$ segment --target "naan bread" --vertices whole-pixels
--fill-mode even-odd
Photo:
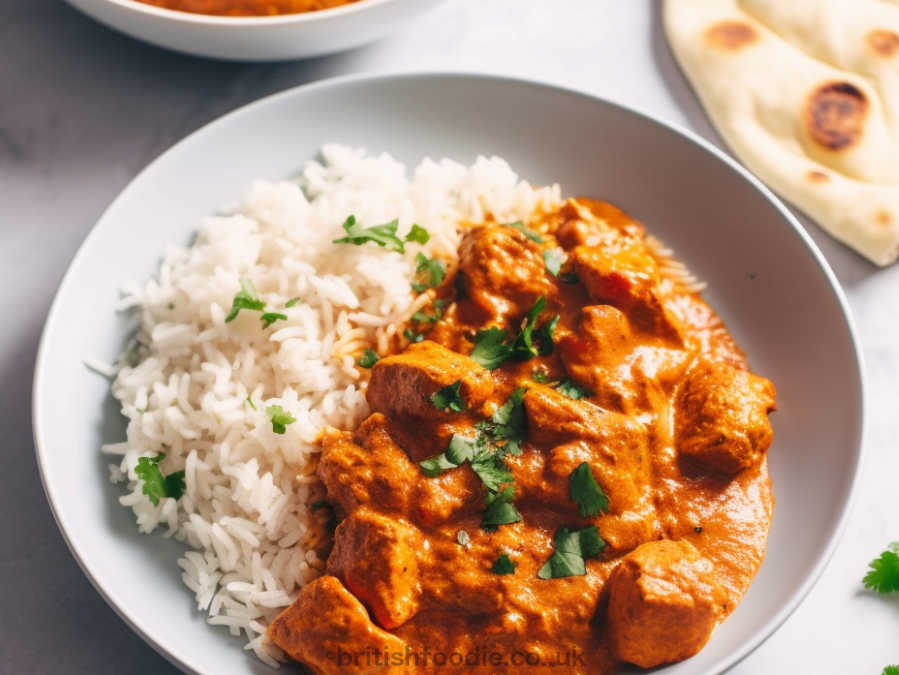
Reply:
[[[711,119],[737,156],[757,175],[837,237],[879,265],[887,265],[899,257],[899,0],[665,0],[664,23],[673,51],[694,86]]]

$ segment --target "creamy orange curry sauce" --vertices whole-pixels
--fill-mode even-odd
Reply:
[[[361,0],[138,0],[139,2],[169,9],[202,14],[232,16],[259,16],[301,13],[333,8],[360,1]]]
[[[751,372],[729,333],[674,262],[666,259],[637,223],[608,203],[572,199],[562,209],[526,226],[488,223],[470,228],[461,246],[458,263],[407,335],[417,342],[373,365],[367,395],[373,414],[354,432],[326,433],[318,472],[340,519],[325,575],[304,587],[295,603],[270,626],[269,635],[288,655],[318,672],[543,672],[608,673],[623,661],[647,668],[684,659],[699,651],[745,593],[762,560],[773,506],[766,451],[773,437],[767,414],[774,409],[774,386]]]

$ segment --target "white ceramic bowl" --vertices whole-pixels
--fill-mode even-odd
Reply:
[[[266,61],[295,59],[323,55],[353,48],[378,39],[399,28],[443,0],[365,0],[333,9],[289,15],[258,17],[220,17],[169,10],[131,0],[66,0],[72,5],[99,21],[131,36],[156,45],[191,54],[215,58],[246,61]]]
[[[240,109],[193,134],[156,160],[123,191],[88,237],[65,276],[47,321],[37,362],[33,402],[36,449],[48,499],[74,555],[101,594],[154,647],[188,672],[213,673],[269,673],[220,628],[207,626],[181,583],[175,561],[181,549],[177,542],[138,534],[129,510],[118,506],[119,488],[108,483],[106,465],[98,446],[124,438],[123,423],[104,379],[86,370],[85,357],[113,361],[124,346],[130,325],[113,311],[121,285],[152,276],[167,242],[186,243],[199,219],[240,196],[257,176],[275,179],[291,176],[328,140],[388,152],[411,165],[427,155],[472,162],[478,154],[500,154],[533,183],[560,182],[566,193],[608,199],[640,219],[710,284],[706,294],[746,351],[753,369],[772,378],[778,388],[778,412],[774,415],[775,439],[769,455],[777,501],[766,560],[743,602],[696,658],[655,672],[676,675],[719,672],[747,654],[778,627],[811,588],[834,549],[858,475],[863,421],[862,377],[857,346],[842,293],[825,261],[797,222],[758,180],[707,142],[632,111],[580,93],[523,81],[468,75],[407,75],[338,79],[291,90]]]

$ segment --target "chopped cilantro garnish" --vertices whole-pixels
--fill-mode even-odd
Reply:
[[[254,411],[258,409],[256,406],[249,395],[248,395],[246,399],[246,401]]]
[[[502,553],[491,566],[490,570],[493,574],[500,575],[505,575],[514,574],[517,564],[511,560],[508,554]]]
[[[350,215],[342,226],[347,233],[346,237],[336,239],[331,243],[350,243],[358,246],[368,242],[372,242],[391,251],[402,253],[405,251],[404,242],[396,234],[398,223],[396,219],[384,224],[368,227],[363,227],[356,222],[355,216]]]
[[[514,221],[516,222],[507,223],[506,226],[519,230],[528,239],[536,243],[543,243],[543,238],[539,234],[528,228],[520,221]]]
[[[523,404],[523,400],[526,388],[516,388],[503,405],[497,409],[489,420],[478,423],[477,428],[488,433],[496,440],[510,440],[523,441],[526,435],[526,416]]]
[[[380,358],[377,353],[372,350],[368,348],[364,350],[363,356],[358,359],[357,363],[360,367],[367,368],[372,368],[379,359]]]
[[[581,576],[586,574],[585,560],[600,554],[606,545],[593,525],[577,531],[570,531],[567,527],[562,527],[557,530],[554,537],[554,552],[538,572],[538,577],[542,579],[550,579],[573,576]]]
[[[458,434],[454,434],[451,439],[445,452],[446,459],[450,462],[457,466],[471,460],[475,455],[478,445],[478,440],[465,437]]]
[[[403,331],[403,337],[407,339],[410,343],[416,343],[420,342],[424,339],[424,335],[420,333],[417,333],[408,328]]]
[[[442,313],[439,309],[433,313],[415,312],[411,318],[413,322],[420,323],[435,323],[442,317]]]
[[[558,392],[574,400],[579,400],[589,395],[589,392],[579,386],[570,379],[566,379],[561,382],[555,387]]]
[[[428,242],[430,238],[429,232],[417,224],[413,224],[409,232],[405,237],[405,242],[414,242],[424,244]]]
[[[570,272],[563,274],[559,277],[562,282],[566,284],[575,284],[579,283],[580,279],[575,273]]]
[[[266,312],[262,314],[261,319],[263,324],[263,328],[267,328],[275,322],[279,320],[287,320],[288,316],[282,313],[272,312]]]
[[[546,383],[548,380],[548,376],[544,371],[535,369],[532,373],[532,379],[539,383]]]
[[[486,509],[482,518],[481,527],[491,531],[496,529],[499,525],[510,524],[521,521],[522,517],[513,503],[514,497],[514,487],[507,486],[501,491],[496,493],[488,492],[485,498]]]
[[[543,257],[547,271],[553,276],[557,276],[565,259],[564,254],[560,253],[558,249],[550,249],[543,252]]]
[[[507,336],[506,332],[496,327],[492,327],[476,333],[474,348],[470,354],[471,358],[485,368],[492,370],[498,367],[511,356],[511,347],[503,343]]]
[[[428,477],[435,477],[441,475],[444,471],[455,468],[458,466],[448,460],[445,453],[442,453],[433,457],[420,461],[419,466],[423,474]]]
[[[277,434],[284,434],[286,431],[286,426],[296,421],[296,420],[290,413],[286,411],[279,405],[273,405],[266,408],[266,413],[271,420],[273,432]]]
[[[302,301],[300,297],[295,297],[288,300],[285,304],[285,308],[290,308],[298,304]]]
[[[513,481],[513,477],[506,466],[501,455],[494,451],[490,450],[485,450],[480,453],[471,459],[471,468],[480,479],[489,492],[497,492],[503,484],[509,483]]]
[[[535,336],[539,345],[538,351],[540,355],[544,356],[552,354],[554,350],[554,333],[561,316],[557,314],[548,322],[535,331]]]
[[[435,258],[431,259],[420,253],[416,257],[416,270],[415,279],[410,284],[415,291],[420,293],[429,288],[436,288],[443,282],[446,272],[446,264],[441,260]]]
[[[155,506],[159,505],[160,498],[167,497],[177,500],[182,496],[186,488],[184,470],[165,475],[162,474],[159,465],[166,457],[165,453],[160,453],[153,457],[140,457],[135,468],[135,473],[143,482],[142,492],[146,495]]]
[[[579,512],[582,517],[590,517],[608,511],[610,501],[596,481],[587,462],[583,462],[569,475],[569,492],[572,500],[578,504]]]
[[[241,290],[233,297],[231,310],[225,319],[226,323],[233,321],[242,309],[258,311],[263,311],[265,307],[264,302],[258,298],[258,294],[252,282],[248,279],[240,279]]]
[[[899,542],[892,542],[880,556],[869,563],[870,569],[863,579],[864,586],[879,593],[884,594],[899,590]]]
[[[462,412],[466,409],[466,405],[460,394],[461,380],[442,388],[430,396],[430,400],[434,407],[443,411]]]

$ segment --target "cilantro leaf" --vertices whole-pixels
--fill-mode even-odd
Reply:
[[[470,354],[471,358],[482,366],[493,371],[511,356],[512,350],[509,345],[503,344],[507,336],[505,331],[494,327],[476,333],[474,348]]]
[[[257,408],[249,394],[246,398],[246,401],[254,411],[258,409]]]
[[[486,509],[482,518],[481,527],[489,531],[495,530],[499,525],[510,524],[521,521],[522,517],[513,503],[514,497],[514,487],[506,486],[502,491],[495,493],[488,492],[485,498]]]
[[[342,226],[347,233],[346,237],[333,240],[332,243],[350,243],[358,246],[368,242],[372,242],[391,251],[405,253],[404,242],[396,234],[398,223],[396,219],[384,224],[368,227],[363,227],[356,222],[355,216],[351,215],[345,221]]]
[[[535,369],[532,373],[532,379],[539,383],[546,383],[548,380],[548,376],[543,370],[539,370]]]
[[[480,479],[489,492],[497,492],[503,484],[512,482],[514,478],[508,469],[500,455],[493,451],[486,450],[471,458],[471,468]]]
[[[520,221],[514,221],[516,222],[507,223],[506,226],[519,230],[528,239],[536,243],[542,243],[543,239],[539,234],[528,228]]]
[[[446,264],[441,260],[435,258],[431,259],[419,252],[416,257],[415,279],[410,284],[415,291],[420,293],[429,288],[435,288],[441,285],[446,275]]]
[[[552,319],[541,327],[534,333],[539,345],[538,351],[540,355],[544,356],[552,354],[554,350],[554,341],[553,339],[555,330],[560,319],[560,315],[556,314]]]
[[[555,388],[560,393],[574,400],[579,400],[589,395],[589,392],[579,386],[570,379],[566,379],[558,384]]]
[[[557,276],[566,258],[558,249],[550,249],[543,252],[543,257],[547,271],[553,276]]]
[[[882,675],[899,675],[899,665],[889,665],[885,667],[882,672]]]
[[[263,328],[267,328],[275,322],[279,320],[287,320],[288,316],[282,313],[272,312],[266,312],[262,314],[261,319],[263,324]]]
[[[609,500],[595,479],[588,463],[583,461],[569,476],[569,490],[571,498],[579,507],[581,517],[591,517],[609,510]]]
[[[273,405],[266,408],[266,413],[271,420],[273,432],[277,434],[284,434],[286,431],[286,426],[296,421],[296,419],[290,413],[286,411],[279,405]]]
[[[290,308],[298,304],[302,301],[300,297],[295,297],[288,300],[285,304],[285,308]]]
[[[508,554],[503,553],[495,560],[490,569],[493,574],[500,575],[505,575],[514,574],[517,564],[511,560]]]
[[[441,389],[431,395],[430,400],[434,407],[442,411],[461,412],[465,411],[466,405],[460,394],[461,380],[457,380],[456,382]]]
[[[865,587],[883,594],[899,590],[899,542],[892,542],[887,549],[880,556],[869,563],[869,571],[862,580]]]
[[[257,311],[264,311],[265,305],[263,301],[259,299],[258,294],[252,282],[248,279],[242,278],[240,281],[241,290],[235,295],[232,301],[232,307],[225,319],[225,324],[234,320],[242,309]]]
[[[160,453],[153,457],[140,457],[134,472],[143,482],[142,492],[146,495],[155,506],[159,506],[160,498],[167,497],[178,499],[182,496],[186,488],[184,471],[178,471],[167,475],[163,475],[158,465],[166,458],[165,453]]]
[[[442,313],[438,308],[434,313],[430,314],[418,311],[414,313],[411,318],[413,322],[420,323],[435,323],[442,317]]]
[[[423,228],[417,224],[413,224],[409,232],[405,237],[405,242],[414,242],[422,244],[426,244],[430,239],[430,234]]]
[[[416,343],[420,342],[424,339],[424,335],[420,333],[417,333],[408,328],[403,331],[403,337],[407,339],[410,343]]]
[[[595,526],[590,526],[581,530],[571,532],[567,527],[562,527],[557,530],[554,537],[554,552],[538,572],[538,577],[544,580],[548,579],[586,575],[586,559],[600,554],[605,547],[605,543],[599,535]]]
[[[545,309],[546,303],[545,297],[540,296],[528,313],[523,328],[511,345],[512,353],[512,357],[520,361],[524,361],[537,356],[538,352],[534,345],[534,331],[539,314]],[[552,352],[552,342],[551,337],[559,318],[555,318],[550,322],[551,326],[548,330],[548,336],[550,347],[548,354]],[[544,351],[541,345],[540,353]]]
[[[457,466],[471,460],[475,455],[479,445],[478,439],[472,439],[454,433],[444,454],[447,460]]]
[[[505,403],[494,412],[489,421],[485,421],[478,424],[478,428],[489,433],[495,440],[512,440],[523,441],[526,435],[526,416],[523,403],[524,394],[527,390],[521,387],[514,390]]]
[[[420,461],[419,466],[423,474],[428,477],[437,477],[447,470],[452,469],[458,466],[448,460],[445,452],[433,457]]]
[[[360,367],[367,368],[372,368],[379,359],[380,358],[376,352],[369,348],[364,350],[363,356],[358,359],[357,363]]]

